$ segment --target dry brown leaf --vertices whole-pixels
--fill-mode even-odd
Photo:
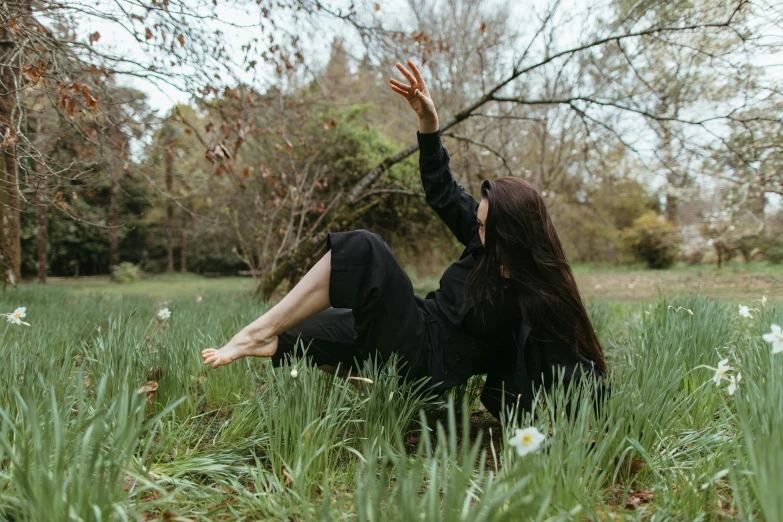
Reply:
[[[89,43],[92,44],[96,42],[100,39],[101,36],[99,32],[95,32],[89,35]]]
[[[22,69],[22,73],[23,77],[29,81],[33,85],[37,84],[47,69],[48,65],[46,61],[41,61],[36,65],[25,65]]]
[[[85,85],[83,85],[81,90],[86,104],[89,109],[94,110],[98,110],[98,103],[96,99],[92,97],[89,88]]]
[[[10,31],[16,34],[21,34],[22,30],[22,29],[20,25],[16,19],[12,19],[8,21],[7,26]]]
[[[628,494],[625,505],[626,509],[634,509],[640,505],[646,503],[650,502],[654,497],[653,493],[645,490],[637,490],[639,491],[630,490]]]
[[[181,35],[181,34],[177,36],[177,39],[181,46],[184,47],[185,43],[185,39],[183,35]]]
[[[149,28],[145,28],[145,38],[148,40],[152,38],[153,37],[153,33],[152,32]]]
[[[292,476],[289,472],[285,464],[281,464],[281,471],[284,478],[284,486],[289,487],[294,484],[294,480]]]
[[[483,33],[485,32],[487,27],[485,23],[482,23],[480,27],[480,31]]]
[[[18,138],[17,133],[9,126],[7,126],[3,136],[2,148],[6,148],[12,146],[16,142]]]
[[[137,393],[142,394],[142,393],[146,394],[148,404],[152,404],[152,399],[156,393],[157,389],[158,389],[159,385],[156,381],[149,381],[142,385],[137,391]]]

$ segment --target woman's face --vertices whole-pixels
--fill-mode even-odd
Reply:
[[[478,208],[477,215],[477,219],[479,226],[479,234],[483,246],[485,243],[485,225],[488,213],[488,208],[489,204],[487,198],[482,198]]]

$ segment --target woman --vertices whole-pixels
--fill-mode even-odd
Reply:
[[[530,409],[536,388],[551,386],[560,370],[566,383],[587,374],[604,376],[607,370],[602,351],[580,298],[577,286],[542,198],[530,183],[516,177],[483,182],[480,203],[455,182],[449,168],[449,155],[440,143],[438,117],[428,90],[417,67],[408,60],[409,69],[396,64],[408,84],[391,79],[390,88],[405,97],[419,118],[420,171],[427,201],[465,247],[460,259],[445,271],[438,289],[423,299],[414,295],[410,280],[380,237],[364,230],[328,234],[328,251],[282,300],[259,319],[247,326],[220,350],[203,350],[204,363],[216,368],[245,356],[271,357],[278,365],[301,337],[316,365],[351,367],[356,357],[361,360],[377,353],[384,362],[395,352],[406,365],[408,378],[430,377],[439,392],[466,382],[474,374],[488,375],[480,398],[489,412],[500,419],[502,404]]]

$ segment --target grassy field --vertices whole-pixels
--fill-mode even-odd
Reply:
[[[681,520],[783,520],[783,357],[761,338],[774,324],[783,325],[780,271],[770,265],[723,269],[687,267],[669,271],[575,269],[596,329],[611,358],[613,392],[597,413],[589,403],[590,390],[561,390],[537,402],[537,414],[521,420],[545,435],[541,448],[521,457],[509,443],[514,431],[477,410],[478,379],[444,397],[429,397],[421,383],[405,384],[396,377],[396,369],[365,365],[360,374],[373,382],[358,387],[307,367],[301,359],[277,370],[260,360],[245,360],[215,371],[200,364],[200,349],[219,345],[265,309],[251,294],[252,280],[239,278],[205,279],[190,275],[165,276],[118,286],[100,278],[54,281],[45,287],[32,284],[0,293],[0,313],[25,306],[30,327],[7,322],[1,327],[0,406],[0,518],[19,521],[108,520],[346,520],[374,521]],[[715,384],[716,368],[722,358],[731,368]],[[419,292],[433,287],[432,280],[413,279]],[[739,317],[737,304],[749,305],[752,318]],[[155,316],[165,306],[173,313],[166,321]],[[728,388],[742,374],[734,394]]]

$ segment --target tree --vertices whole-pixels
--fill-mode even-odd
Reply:
[[[651,84],[638,72],[640,64],[649,58],[642,50],[663,41],[664,48],[681,49],[695,45],[694,56],[711,56],[714,38],[728,43],[715,60],[703,59],[699,65],[700,71],[713,77],[715,83],[744,80],[743,89],[755,90],[756,86],[741,74],[742,64],[748,64],[748,48],[762,49],[751,36],[753,25],[765,12],[741,0],[726,6],[724,2],[678,4],[677,9],[666,11],[664,2],[646,2],[640,11],[632,10],[610,24],[589,11],[579,27],[572,13],[563,13],[557,2],[536,13],[538,22],[518,48],[525,50],[506,65],[491,69],[491,74],[479,74],[473,83],[480,83],[480,94],[473,95],[471,101],[456,107],[443,106],[441,132],[470,140],[507,164],[503,154],[490,145],[467,134],[451,130],[475,118],[527,121],[527,125],[541,125],[536,109],[560,107],[566,108],[584,130],[586,145],[594,149],[599,164],[606,141],[614,141],[643,157],[633,140],[644,129],[654,129],[667,123],[676,124],[685,152],[698,145],[704,151],[703,136],[715,132],[714,127],[739,121],[737,107],[727,103],[703,108],[690,97],[683,98],[674,114],[666,99],[669,93]],[[323,226],[265,277],[260,286],[261,293],[267,295],[286,278],[294,265],[312,257],[322,246],[328,230],[338,230],[353,224],[334,217],[350,215],[373,185],[393,166],[418,150],[415,144],[389,156],[368,172],[344,195]],[[438,63],[438,52],[449,46],[425,33],[417,32],[408,40],[404,32],[383,26],[379,19],[376,34],[390,48],[400,40],[415,43],[422,58]],[[435,75],[439,82],[450,82],[454,79],[438,69]],[[487,31],[480,17],[473,17],[477,32]],[[581,35],[577,38],[567,37],[566,33]],[[680,157],[680,152],[673,149],[672,154]],[[552,133],[544,132],[541,140]],[[548,148],[544,141],[541,151]]]
[[[19,171],[48,158],[36,150],[34,139],[35,132],[26,121],[29,113],[25,91],[34,86],[74,134],[80,134],[91,147],[99,147],[103,138],[116,142],[115,135],[129,130],[104,124],[112,121],[108,113],[111,108],[106,90],[120,74],[172,86],[205,99],[247,75],[261,62],[282,71],[292,68],[304,58],[297,50],[298,35],[288,33],[276,23],[282,17],[291,20],[314,20],[321,15],[349,20],[353,12],[343,13],[319,1],[295,0],[277,2],[271,7],[247,0],[227,7],[231,9],[257,9],[262,41],[255,33],[238,49],[234,49],[239,25],[226,21],[224,6],[208,0],[167,0],[163,2],[100,1],[88,7],[63,0],[15,0],[0,3],[0,133],[3,143],[3,217],[2,258],[7,268],[7,280],[16,285],[20,276],[20,195],[30,187],[19,187],[19,180],[36,179],[36,173]],[[101,33],[80,34],[79,29],[86,25],[106,27],[131,47],[101,45]],[[112,263],[117,261],[117,238],[111,233]],[[39,165],[35,170],[41,172],[58,172],[54,166]],[[229,42],[225,37],[226,27],[233,30],[235,38]],[[122,140],[128,144],[138,138],[127,133]],[[39,206],[42,220],[45,195],[41,195]],[[90,118],[102,124],[96,126],[84,125]],[[89,133],[96,129],[106,134],[97,137]]]

